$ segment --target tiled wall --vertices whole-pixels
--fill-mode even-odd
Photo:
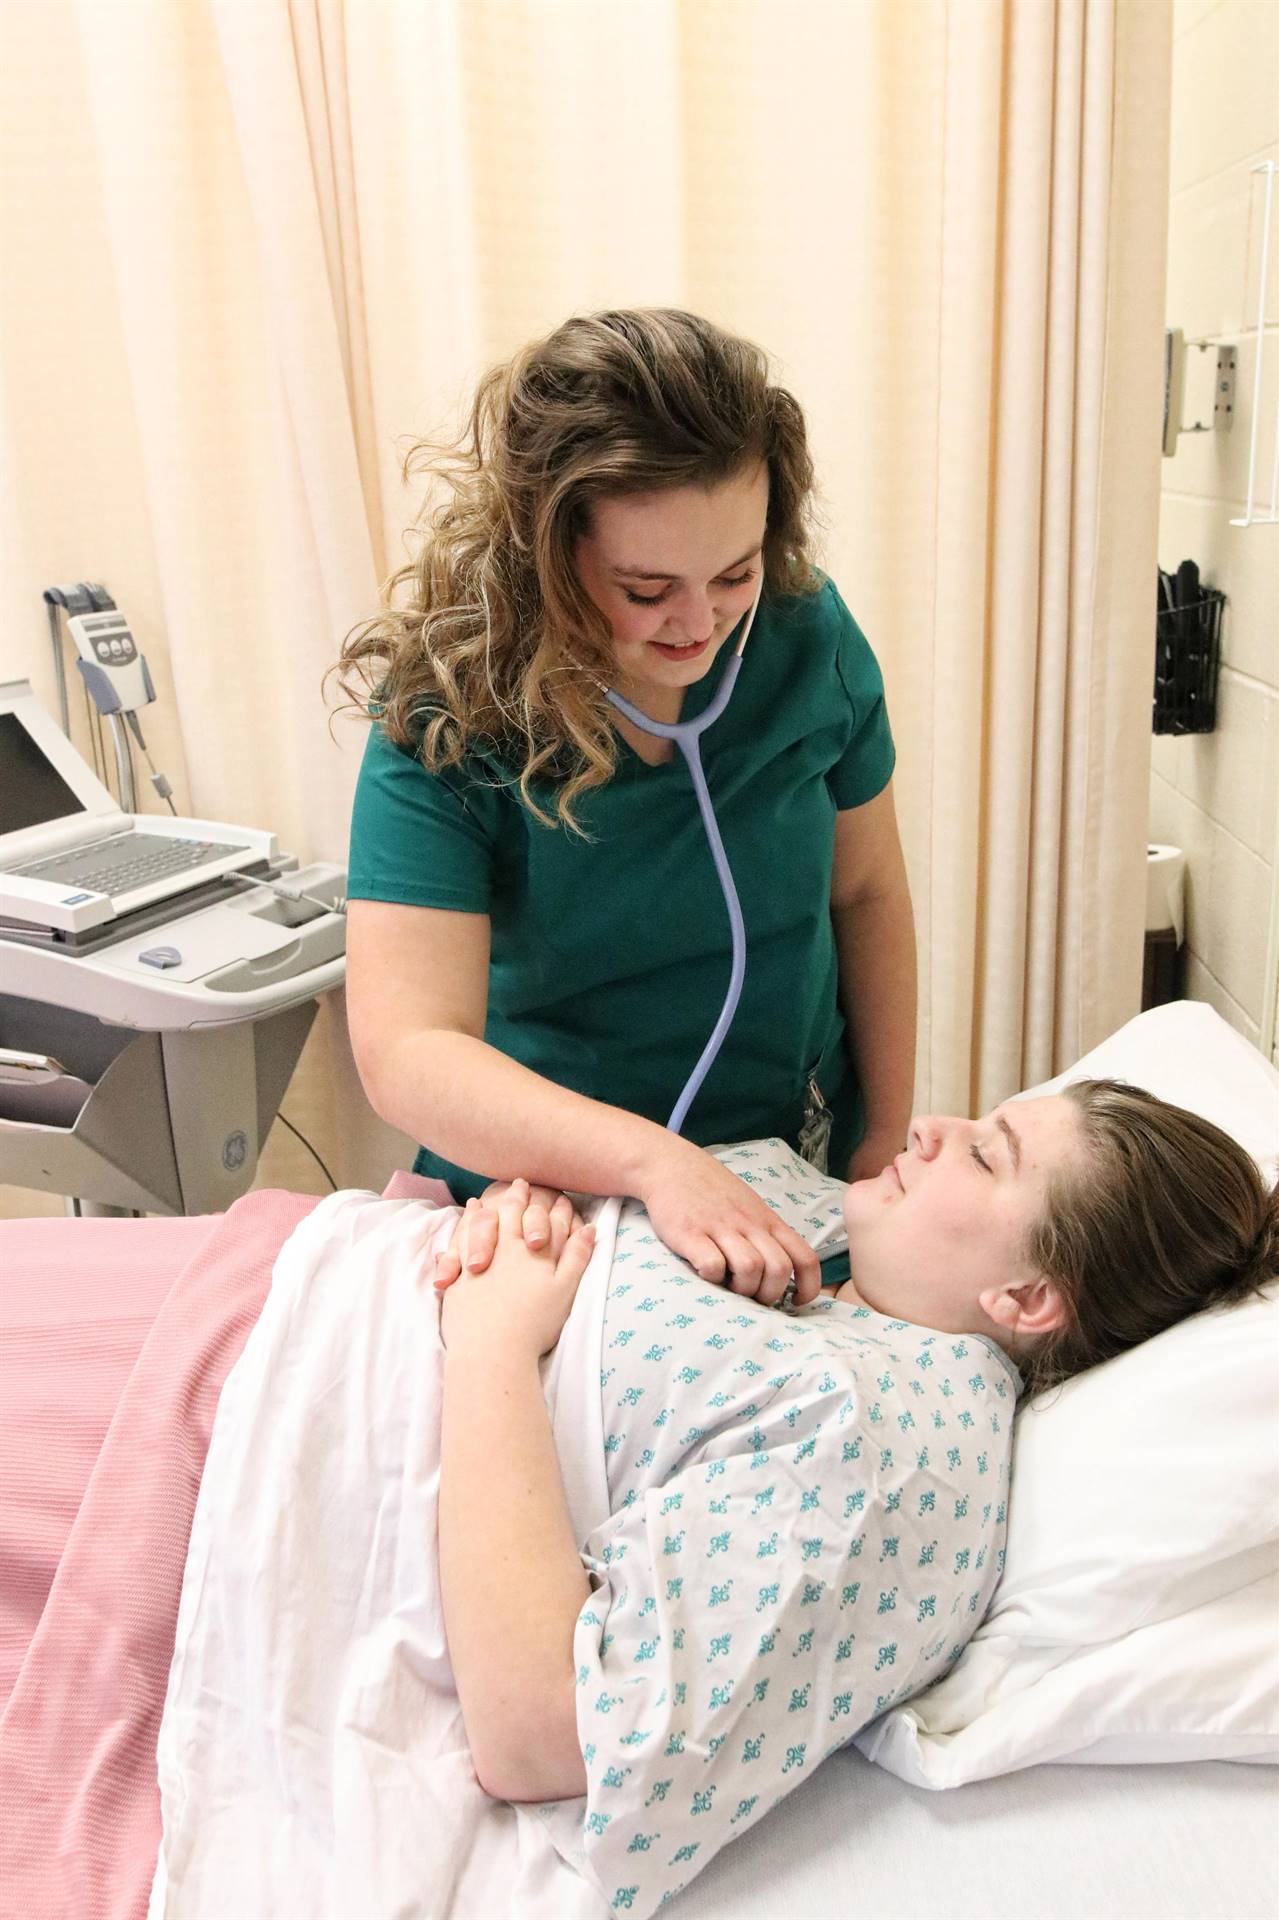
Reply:
[[[1274,0],[1178,0],[1175,7],[1167,320],[1190,340],[1208,338],[1213,349],[1188,352],[1184,419],[1210,418],[1216,343],[1238,342],[1236,415],[1231,432],[1182,435],[1175,457],[1164,460],[1159,549],[1160,566],[1173,572],[1182,559],[1195,559],[1205,583],[1225,591],[1217,729],[1212,735],[1153,740],[1150,838],[1182,846],[1187,856],[1187,994],[1209,1002],[1255,1043],[1263,1015],[1272,885],[1279,837],[1279,526],[1231,527],[1245,507],[1256,354],[1263,345],[1258,458],[1260,511],[1269,505],[1279,371],[1279,180],[1275,184],[1263,343],[1256,330],[1265,176],[1249,172],[1258,160],[1279,160],[1279,7]]]

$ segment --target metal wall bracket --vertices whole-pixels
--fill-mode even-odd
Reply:
[[[1165,335],[1164,425],[1163,452],[1166,457],[1173,457],[1179,434],[1229,430],[1233,422],[1238,351],[1236,343],[1216,343],[1216,373],[1214,386],[1212,419],[1183,423],[1186,353],[1191,346],[1201,352],[1207,352],[1215,343],[1206,339],[1186,341],[1181,329],[1169,328]]]

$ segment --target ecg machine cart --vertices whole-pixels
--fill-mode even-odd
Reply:
[[[0,1047],[49,1057],[56,1067],[48,1077],[19,1084],[0,1077],[0,1181],[71,1196],[79,1211],[195,1214],[224,1209],[247,1189],[315,1015],[317,996],[342,984],[345,972],[345,917],[321,903],[340,900],[346,886],[343,869],[326,864],[288,872],[289,891],[306,891],[311,901],[286,899],[262,884],[244,892],[226,885],[183,912],[173,900],[144,926],[124,922],[80,951],[0,935]],[[273,863],[271,877],[295,864]]]

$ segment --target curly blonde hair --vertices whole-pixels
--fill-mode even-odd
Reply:
[[[612,777],[617,745],[601,683],[612,671],[610,627],[579,581],[573,557],[596,498],[720,483],[756,459],[768,467],[769,501],[763,556],[765,593],[802,595],[820,584],[810,557],[813,475],[802,411],[790,392],[771,384],[762,350],[685,311],[615,310],[571,319],[481,379],[465,430],[452,445],[418,444],[405,462],[405,476],[425,470],[436,484],[418,520],[420,550],[385,585],[382,611],[348,635],[335,670],[348,697],[434,772],[477,750],[495,756],[538,819],[553,823],[532,789],[538,779],[555,788],[555,814],[575,831],[574,800]]]

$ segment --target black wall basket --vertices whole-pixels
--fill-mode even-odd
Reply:
[[[1153,705],[1153,733],[1158,734],[1194,734],[1210,732],[1215,728],[1221,617],[1226,594],[1194,582],[1193,597],[1186,597],[1185,565],[1176,576],[1160,572],[1156,630],[1156,652]]]

